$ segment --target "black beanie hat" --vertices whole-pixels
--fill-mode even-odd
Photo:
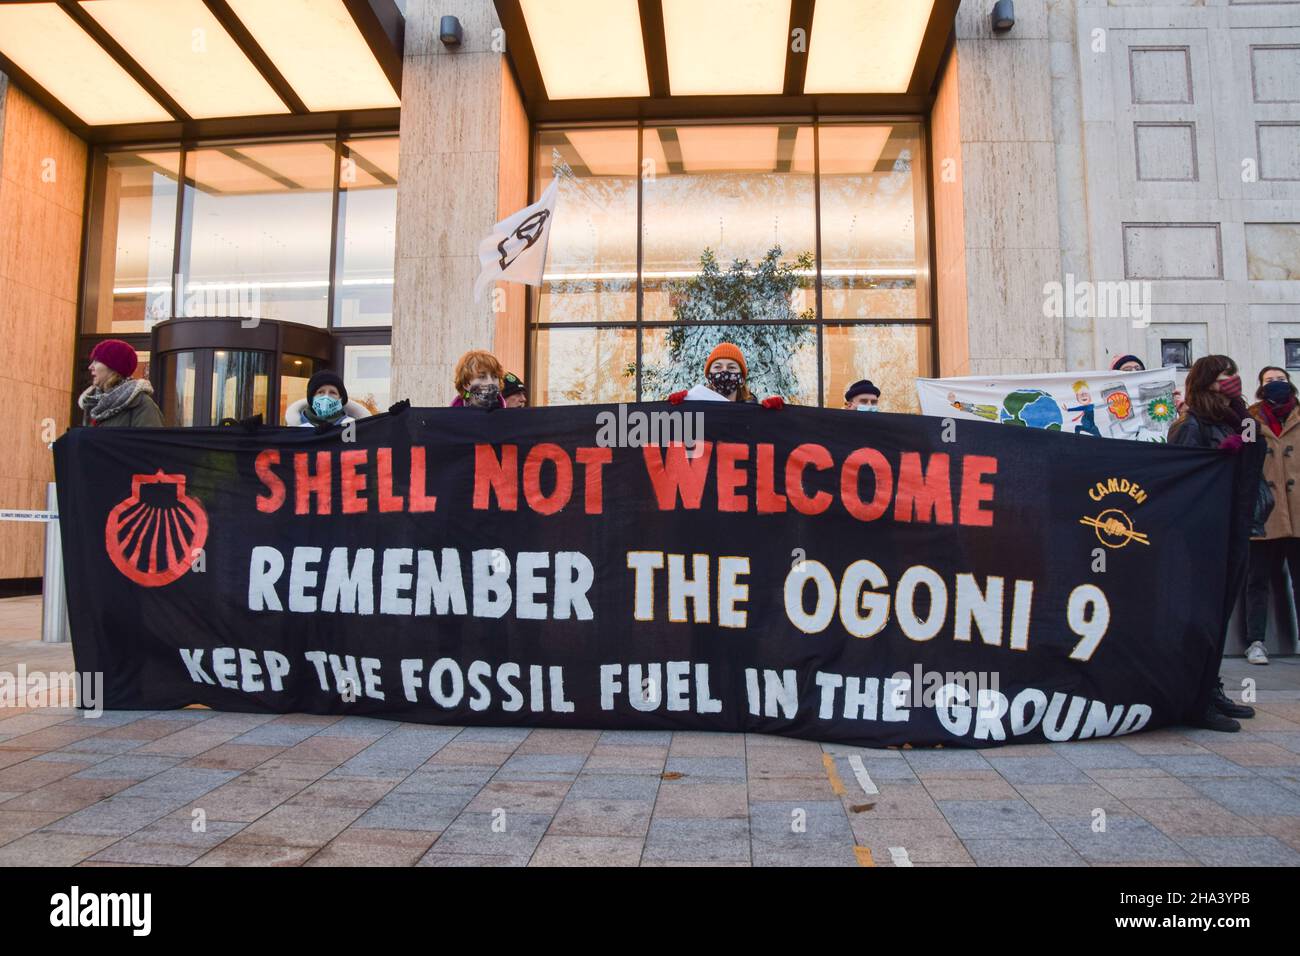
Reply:
[[[342,402],[346,404],[349,400],[347,391],[342,379],[337,373],[331,370],[325,369],[317,372],[309,379],[306,396],[309,403],[321,386],[328,385],[334,385],[338,391]]]
[[[1119,370],[1121,366],[1129,362],[1135,362],[1140,366],[1141,370],[1146,371],[1145,365],[1139,357],[1130,354],[1120,356],[1112,363],[1111,370]]]
[[[526,392],[526,386],[522,379],[511,372],[506,372],[501,387],[500,392],[503,398],[508,397],[514,394]]]
[[[879,398],[881,394],[880,389],[873,384],[870,380],[861,380],[852,384],[845,394],[845,402],[850,402],[859,395],[868,394],[872,394]]]

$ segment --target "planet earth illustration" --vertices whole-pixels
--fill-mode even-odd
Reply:
[[[1021,389],[1008,394],[1003,401],[999,414],[999,420],[1003,423],[1049,430],[1062,430],[1063,420],[1060,405],[1051,395],[1044,391],[1036,389]]]

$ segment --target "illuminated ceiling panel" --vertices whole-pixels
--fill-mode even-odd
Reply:
[[[11,61],[85,123],[95,125],[168,121],[174,118],[56,4],[0,4],[0,50]]]
[[[662,5],[671,95],[744,94],[779,94],[783,92],[790,7],[790,0],[663,0]]]
[[[635,176],[637,168],[636,129],[567,130],[565,136],[587,169],[595,176]]]
[[[188,152],[186,176],[202,191],[218,194],[238,194],[282,192],[288,190],[287,186],[251,165],[240,157],[222,149],[203,149]]]
[[[350,182],[341,172],[340,185],[344,188],[363,188],[379,186],[391,186],[397,182],[399,170],[399,139],[394,136],[380,138],[348,140],[343,144],[345,148],[344,156],[354,160],[351,172],[354,178]]]
[[[820,128],[818,147],[822,175],[829,175],[873,172],[893,130],[893,126],[842,126],[824,125]]]
[[[774,171],[777,166],[780,127],[774,126],[678,126],[675,131],[681,148],[682,168],[689,173],[720,171]]]
[[[398,107],[399,98],[341,0],[226,0],[308,109],[318,111]]]
[[[285,183],[292,183],[295,188],[307,190],[330,191],[333,187],[335,154],[332,145],[317,141],[293,143],[240,145],[230,148],[230,152]]]
[[[552,100],[649,96],[649,86],[641,34],[640,12],[636,0],[519,0],[548,99]]]
[[[832,93],[906,93],[908,88],[935,0],[817,0],[809,42],[807,70],[804,87],[805,94]]]
[[[80,4],[190,116],[197,119],[286,113],[290,111],[201,0],[85,0]]]

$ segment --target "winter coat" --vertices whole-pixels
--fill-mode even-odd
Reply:
[[[1189,410],[1187,414],[1174,423],[1168,434],[1168,443],[1172,445],[1205,448],[1218,448],[1223,440],[1232,435],[1239,435],[1240,431],[1232,423],[1203,420]]]
[[[1274,508],[1265,524],[1262,539],[1300,537],[1300,439],[1300,407],[1294,408],[1283,422],[1281,434],[1275,435],[1260,410],[1260,403],[1250,406],[1250,413],[1258,420],[1257,436],[1263,439],[1264,447],[1263,480],[1273,490]]]
[[[78,405],[83,411],[83,425],[99,427],[161,427],[163,423],[161,412],[152,397],[153,391],[151,384],[147,379],[125,379],[106,393],[92,386],[83,391],[78,399]],[[111,396],[118,389],[123,389],[124,398],[116,403],[117,407],[113,410],[101,406],[106,395]]]
[[[286,408],[285,417],[285,425],[292,427],[316,427],[303,414],[308,405],[308,400],[304,398],[295,401]],[[370,413],[364,406],[349,400],[343,407],[344,415],[334,424],[341,427],[358,419],[369,417]]]

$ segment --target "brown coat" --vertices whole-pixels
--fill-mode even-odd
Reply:
[[[1265,455],[1263,469],[1263,479],[1273,491],[1275,502],[1274,507],[1265,525],[1264,540],[1300,536],[1300,426],[1300,406],[1293,410],[1283,423],[1281,435],[1275,435],[1260,411],[1259,402],[1249,408],[1258,423],[1257,434],[1265,443]]]

